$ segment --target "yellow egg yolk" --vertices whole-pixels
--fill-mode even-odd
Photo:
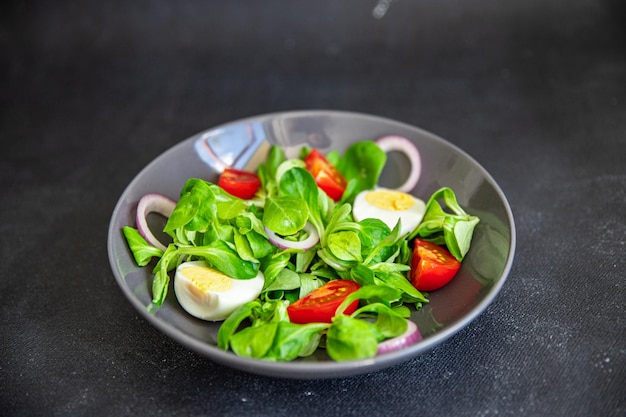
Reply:
[[[189,279],[195,288],[200,290],[203,292],[209,291],[218,292],[225,292],[232,288],[233,284],[232,279],[218,271],[207,267],[199,266],[190,266],[185,268],[181,271],[183,275]]]
[[[367,202],[372,205],[386,210],[399,211],[404,211],[409,209],[416,203],[411,195],[397,191],[372,191],[367,193],[365,197]]]

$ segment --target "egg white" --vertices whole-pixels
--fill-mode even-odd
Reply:
[[[426,206],[423,201],[409,194],[398,191],[381,188],[373,190],[368,190],[360,192],[356,197],[353,206],[353,215],[356,221],[361,221],[367,218],[374,218],[379,219],[385,223],[390,229],[394,228],[400,219],[401,225],[400,235],[406,235],[414,231],[422,220],[425,213]],[[412,206],[405,209],[392,209],[381,207],[385,204],[377,204],[376,200],[373,204],[367,200],[368,194],[373,192],[380,193],[378,195],[380,202],[384,199],[388,202],[394,202],[400,195],[404,198],[409,199],[413,202]]]
[[[242,305],[257,298],[264,285],[264,277],[261,272],[253,279],[236,279],[229,277],[210,267],[203,261],[191,261],[180,264],[176,271],[174,281],[174,288],[176,296],[183,309],[193,316],[203,320],[212,321],[224,320],[235,310]],[[194,279],[191,267],[202,269],[196,271],[196,278]]]

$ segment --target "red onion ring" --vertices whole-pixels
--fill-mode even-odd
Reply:
[[[398,151],[406,155],[409,160],[411,167],[408,178],[406,180],[402,185],[396,188],[399,191],[408,193],[414,188],[420,178],[422,166],[420,153],[415,145],[408,139],[404,137],[396,135],[387,135],[376,140],[377,145],[385,152]]]
[[[147,219],[148,214],[153,213],[157,213],[162,215],[168,219],[176,206],[176,202],[164,195],[156,193],[150,193],[143,196],[138,203],[136,217],[136,222],[137,228],[142,237],[151,245],[165,251],[166,247],[155,237],[148,226]]]
[[[402,334],[398,336],[384,341],[379,343],[377,353],[378,355],[392,352],[411,345],[421,340],[421,335],[418,328],[416,324],[410,320],[406,320],[408,326],[406,331]]]
[[[282,238],[272,231],[265,226],[265,230],[268,236],[269,241],[274,245],[282,249],[296,249],[307,250],[314,246],[319,240],[319,235],[315,227],[309,222],[307,222],[304,227],[303,230],[307,232],[308,236],[305,240],[299,241],[294,241],[286,240]]]

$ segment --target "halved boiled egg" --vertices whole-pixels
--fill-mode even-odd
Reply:
[[[181,306],[191,315],[204,320],[213,321],[223,320],[240,306],[257,298],[261,292],[264,285],[264,277],[261,272],[253,279],[234,279],[209,266],[203,261],[190,261],[183,263],[177,267],[174,280],[174,288],[176,296]]]
[[[394,228],[399,220],[401,221],[401,229],[400,234],[405,235],[414,231],[421,221],[425,213],[426,204],[423,201],[408,194],[403,192],[381,188],[373,189],[360,192],[356,197],[353,206],[353,215],[356,221],[360,221],[369,218],[381,219],[390,229]]]

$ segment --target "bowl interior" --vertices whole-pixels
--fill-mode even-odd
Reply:
[[[108,238],[109,259],[115,278],[128,299],[147,320],[170,337],[218,362],[250,372],[281,377],[312,378],[344,376],[380,369],[410,358],[440,343],[463,328],[482,312],[498,293],[510,270],[515,247],[515,232],[512,214],[505,196],[490,175],[466,153],[443,139],[415,127],[391,120],[363,114],[328,111],[307,111],[270,114],[237,121],[202,132],[181,142],[155,159],[135,177],[120,197],[111,219]],[[429,294],[430,302],[410,317],[420,328],[422,340],[413,346],[365,361],[334,362],[328,359],[322,350],[308,358],[286,363],[276,363],[237,357],[216,347],[218,324],[195,319],[182,310],[171,290],[162,308],[151,312],[151,267],[137,268],[120,230],[126,225],[135,225],[136,202],[146,193],[157,192],[176,199],[186,180],[192,176],[215,182],[224,165],[254,170],[265,156],[271,143],[283,146],[288,155],[295,156],[303,145],[317,148],[325,152],[332,150],[342,151],[354,141],[371,140],[391,134],[407,137],[418,147],[422,160],[422,175],[412,194],[426,201],[434,191],[444,186],[453,188],[460,204],[468,213],[479,216],[481,220],[475,230],[471,247],[458,274],[448,286]],[[408,175],[409,163],[400,153],[390,153],[380,181],[381,186],[393,187]],[[149,218],[153,230],[162,228],[164,221],[157,216]]]

